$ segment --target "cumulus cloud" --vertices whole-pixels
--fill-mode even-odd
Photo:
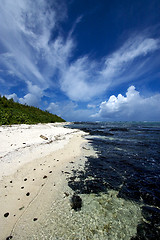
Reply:
[[[32,85],[32,83],[30,82],[26,83],[28,84],[28,89],[29,93],[28,93],[21,98],[18,97],[16,93],[11,94],[7,95],[4,96],[9,99],[14,98],[12,99],[16,102],[18,102],[22,104],[26,104],[31,106],[40,107],[41,99],[42,98],[44,94],[43,95],[43,90],[42,90],[36,85]]]
[[[42,89],[38,86],[37,85],[33,85],[32,83],[28,81],[27,84],[28,85],[28,89],[29,93],[26,94],[23,98],[19,98],[19,102],[23,104],[27,104],[27,105],[39,107],[41,102],[41,98],[42,98],[44,94]]]
[[[4,96],[8,99],[12,99],[16,102],[18,102],[18,98],[17,94],[13,93],[14,94],[6,95]]]
[[[138,121],[157,120],[157,122],[160,118],[160,94],[157,94],[150,97],[145,97],[141,96],[139,92],[136,90],[134,86],[130,86],[127,91],[125,96],[118,94],[118,96],[112,95],[108,100],[101,103],[99,112],[95,115],[92,116],[95,117],[100,117],[104,119],[121,120],[126,121],[124,120]]]

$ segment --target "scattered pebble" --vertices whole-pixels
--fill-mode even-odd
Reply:
[[[51,173],[52,173],[52,171],[48,172]]]
[[[7,213],[4,214],[4,217],[8,217],[9,215],[8,211]]]
[[[24,181],[27,181],[27,178],[25,178]]]
[[[47,178],[46,174],[43,178],[43,179]]]
[[[31,180],[34,181],[35,181],[35,179]]]
[[[68,192],[64,192],[64,194],[67,198],[69,195],[69,193]]]
[[[23,207],[19,208],[19,210],[23,210],[24,209],[24,205]]]
[[[26,195],[27,196],[31,195],[30,194],[29,191]]]
[[[33,170],[35,171],[37,169],[34,168]]]
[[[12,181],[9,182],[12,183]]]
[[[34,218],[33,221],[37,221],[38,219],[39,218]]]
[[[21,187],[21,189],[24,189],[24,187]]]

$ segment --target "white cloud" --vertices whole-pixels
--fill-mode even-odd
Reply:
[[[96,105],[92,104],[87,104],[87,108],[96,108]]]
[[[120,120],[142,121],[149,120],[157,120],[157,122],[160,118],[160,94],[157,94],[150,97],[145,97],[141,96],[139,92],[136,90],[134,86],[130,86],[127,91],[125,96],[119,94],[117,97],[114,95],[111,96],[108,101],[105,101],[100,104],[100,108],[99,112],[95,115],[92,116],[95,117],[100,117],[105,119]]]
[[[65,68],[63,72],[62,71],[61,82],[61,88],[66,94],[71,99],[77,101],[87,101],[105,91],[105,88],[106,84],[102,83],[99,78],[98,73],[97,71],[96,73],[97,63],[90,60],[86,56],[82,58],[80,58]]]
[[[29,91],[23,98],[19,98],[16,93],[11,94],[9,95],[5,95],[5,97],[9,99],[14,98],[12,99],[16,102],[18,102],[22,104],[26,104],[31,106],[40,107],[41,99],[42,98],[44,94],[42,90],[36,85],[32,85],[32,83],[30,82],[26,83],[28,84],[28,91]]]
[[[23,104],[27,104],[27,105],[39,107],[41,102],[41,99],[43,96],[44,95],[43,90],[36,85],[32,85],[32,83],[28,81],[27,83],[28,85],[28,89],[29,93],[26,94],[23,98],[19,98],[19,102]]]
[[[90,109],[80,109],[79,110],[78,105],[71,101],[66,101],[64,102],[54,102],[50,103],[50,104],[47,109],[50,112],[59,116],[60,116],[67,121],[85,121],[94,120],[90,117],[94,112],[96,110]]]
[[[32,106],[36,106],[37,108],[40,104],[40,100],[42,100],[38,97],[30,93],[26,94],[23,98],[19,98],[19,102],[22,104],[26,104]]]
[[[54,30],[60,18],[65,16],[65,9],[63,9],[62,13],[58,15],[57,12],[60,12],[60,5],[56,4],[55,0],[51,7],[50,2],[43,0],[34,0],[36,1],[28,0],[16,0],[14,1],[10,0],[0,1],[0,46],[4,53],[0,55],[0,62],[7,67],[7,70],[13,72],[15,76],[22,80],[26,82],[30,81],[34,84],[38,84],[41,88],[45,89],[50,86],[51,83],[50,78],[54,73],[60,60],[60,55],[62,59],[67,53],[68,49],[69,41],[60,43],[60,39],[59,37],[52,43],[51,39],[51,34]]]
[[[73,35],[76,25],[81,23],[82,16],[78,17],[65,40],[59,30],[60,21],[66,20],[66,9],[63,1],[27,0],[0,0],[0,46],[2,54],[0,56],[0,62],[7,74],[11,73],[14,78],[18,77],[18,81],[20,80],[26,83],[27,89],[25,96],[20,101],[22,102],[38,104],[44,93],[47,88],[51,91],[58,87],[58,91],[63,91],[68,98],[73,101],[89,101],[98,96],[102,95],[109,87],[119,85],[123,82],[128,82],[132,79],[136,79],[141,75],[146,73],[150,70],[151,64],[150,59],[146,64],[146,57],[150,55],[160,48],[159,39],[152,38],[144,34],[133,36],[128,40],[118,49],[109,56],[107,55],[98,61],[94,60],[88,55],[77,57],[75,56],[76,46]],[[37,86],[41,91],[39,96],[33,93],[29,87],[28,82],[33,86]],[[55,38],[53,38],[55,32],[57,33]],[[138,60],[138,64],[135,64],[136,60]],[[156,65],[155,61],[151,63]]]
[[[147,57],[147,54],[151,53],[159,49],[160,47],[160,43],[159,39],[156,39],[150,38],[144,35],[140,35],[136,36],[133,36],[126,41],[123,46],[108,57],[106,57],[104,67],[101,73],[104,78],[108,79],[108,81],[113,82],[111,83],[116,85],[120,84],[117,78],[124,74],[124,73],[130,66],[133,62],[135,60],[141,57],[141,61],[136,68],[141,66],[141,67],[140,71],[145,70],[141,68],[145,68],[144,64],[141,64],[145,62],[144,61],[143,57]],[[114,83],[113,81],[116,77],[116,82]],[[133,71],[133,65],[132,67],[132,73]],[[133,79],[133,74],[132,77]],[[129,75],[128,78],[129,80]],[[121,82],[123,81],[122,79]]]
[[[17,94],[13,93],[14,94],[6,95],[4,96],[8,99],[12,99],[16,102],[18,102],[18,99]]]
[[[126,41],[122,47],[109,56],[105,56],[100,62],[94,61],[89,58],[89,56],[85,56],[80,58],[65,67],[61,79],[61,88],[66,94],[70,99],[77,101],[87,101],[93,98],[102,94],[111,86],[115,86],[120,84],[123,82],[127,82],[144,74],[150,70],[150,65],[145,65],[148,63],[144,57],[147,57],[147,55],[151,54],[160,48],[160,43],[159,39],[150,38],[144,35],[140,35],[138,36],[134,36]],[[135,63],[137,60],[138,64]]]

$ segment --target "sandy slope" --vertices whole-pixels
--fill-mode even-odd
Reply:
[[[27,239],[26,230],[28,227],[28,233],[34,229],[36,225],[43,221],[45,214],[50,207],[51,203],[58,200],[58,198],[67,198],[70,193],[66,193],[65,191],[70,191],[67,185],[66,176],[71,169],[75,161],[80,154],[81,145],[87,141],[81,136],[85,133],[72,129],[64,128],[62,124],[57,125],[53,124],[39,124],[37,125],[19,125],[8,127],[0,127],[0,199],[0,239],[6,239],[10,236],[13,236],[13,239]],[[47,138],[46,140],[39,136],[42,135]],[[78,160],[75,164],[79,164]]]
[[[36,158],[42,157],[47,155],[51,152],[61,148],[65,145],[72,136],[72,132],[73,133],[77,132],[77,130],[68,129],[63,127],[64,123],[55,124],[51,123],[51,124],[24,125],[2,126],[0,128],[0,180],[2,176],[14,173],[15,170],[27,162],[31,161]],[[47,140],[43,139],[46,138]]]

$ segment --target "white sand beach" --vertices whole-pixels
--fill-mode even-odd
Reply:
[[[80,168],[84,166],[84,160],[80,159],[82,144],[87,144],[87,140],[81,137],[86,133],[75,129],[64,128],[63,124],[38,124],[36,125],[25,125],[3,126],[0,127],[0,206],[0,239],[37,239],[28,234],[34,233],[40,224],[42,224],[46,218],[47,211],[49,211],[51,204],[56,203],[60,199],[65,199],[67,207],[69,207],[69,197],[72,193],[72,192],[67,183],[66,177],[73,167],[73,165]],[[46,239],[42,237],[38,239]]]

